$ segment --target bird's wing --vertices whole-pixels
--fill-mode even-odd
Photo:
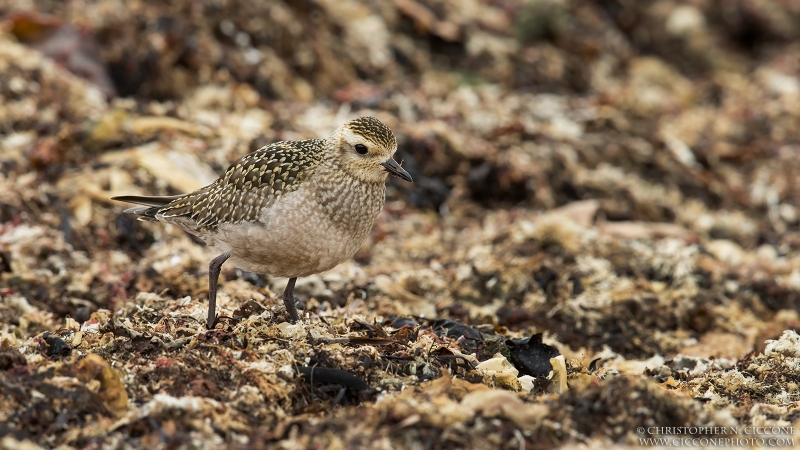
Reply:
[[[242,157],[231,165],[220,178],[210,185],[174,200],[158,210],[158,217],[165,219],[183,217],[191,218],[198,228],[213,228],[222,223],[232,223],[257,220],[261,210],[272,205],[277,198],[296,189],[311,176],[318,165],[322,162],[324,140],[308,140],[306,141],[289,141],[275,143]]]

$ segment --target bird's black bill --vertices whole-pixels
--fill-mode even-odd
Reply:
[[[413,182],[413,180],[409,173],[404,169],[401,166],[398,162],[391,158],[381,164],[385,169],[389,173],[397,177],[410,182]]]

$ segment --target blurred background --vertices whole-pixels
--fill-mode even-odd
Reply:
[[[109,197],[122,194],[174,195],[205,186],[238,157],[278,140],[323,137],[351,117],[374,114],[394,129],[399,145],[397,157],[414,178],[414,185],[390,180],[387,203],[370,239],[353,260],[297,289],[310,312],[365,315],[366,321],[393,316],[433,316],[525,335],[543,331],[565,356],[588,360],[601,353],[634,360],[676,354],[735,359],[764,348],[764,342],[800,325],[800,195],[800,2],[788,0],[313,0],[289,1],[205,0],[96,0],[50,1],[0,0],[0,296],[0,326],[21,340],[59,329],[67,316],[82,323],[101,310],[138,318],[135,308],[168,306],[203,318],[208,255],[176,229],[133,221]],[[222,307],[232,311],[251,297],[273,309],[280,303],[262,295],[273,281],[225,267]],[[156,308],[141,323],[157,323],[166,310]],[[195,306],[167,301],[189,296]]]

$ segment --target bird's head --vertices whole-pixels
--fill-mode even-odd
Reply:
[[[329,146],[335,154],[333,156],[344,170],[354,177],[364,182],[385,182],[387,174],[391,174],[399,178],[411,182],[413,178],[392,158],[397,149],[397,141],[391,130],[379,120],[373,117],[366,116],[351,120],[340,127],[328,138]]]

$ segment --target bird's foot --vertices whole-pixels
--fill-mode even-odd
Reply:
[[[213,323],[210,319],[207,323],[207,329],[210,330],[214,329],[217,324],[221,321],[233,320],[233,318],[226,316],[216,315],[214,318]]]
[[[216,314],[213,318],[209,317],[206,326],[207,330],[211,330],[215,328],[216,325],[219,321],[219,316],[217,315]]]

